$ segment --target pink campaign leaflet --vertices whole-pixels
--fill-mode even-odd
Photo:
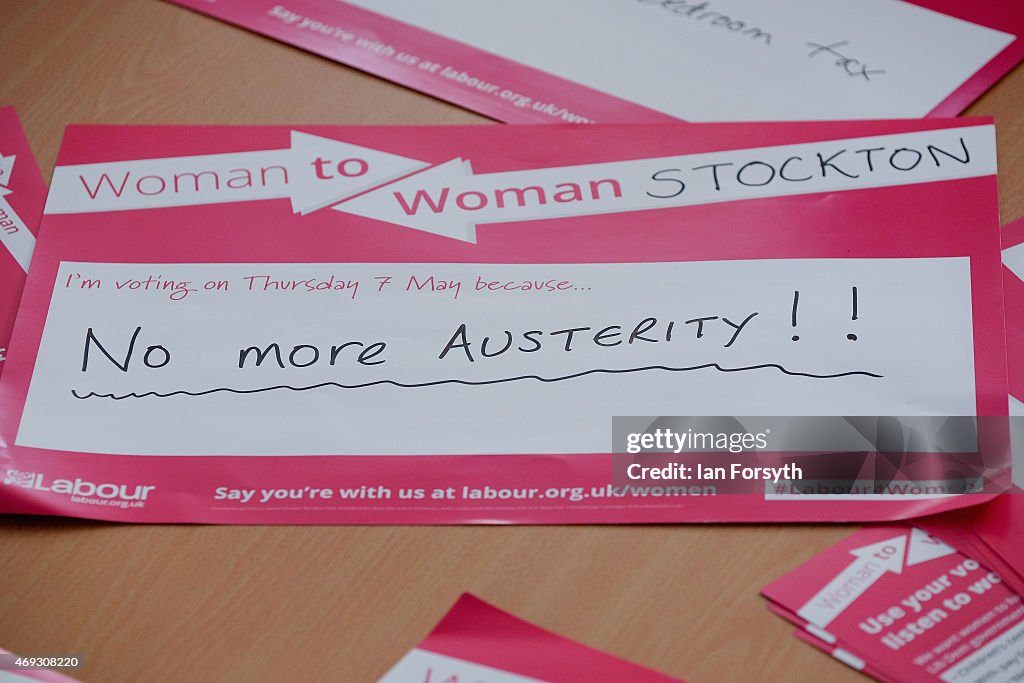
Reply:
[[[1024,5],[994,0],[965,3],[948,0],[862,0],[855,4],[834,0],[763,2],[756,0],[592,0],[582,3],[559,0],[432,0],[357,0],[322,2],[315,0],[170,0],[171,2],[510,123],[656,123],[681,119],[692,122],[898,118],[957,115],[1024,58]]]
[[[131,521],[266,524],[569,523],[838,521],[902,519],[975,504],[992,497],[899,480],[867,496],[834,495],[821,482],[760,481],[739,495],[720,480],[620,480],[610,437],[613,417],[647,415],[817,415],[1006,416],[1007,394],[993,127],[987,119],[943,121],[552,127],[165,127],[71,126],[66,133],[0,389],[0,511]]]
[[[378,683],[398,683],[471,680],[492,683],[573,683],[584,680],[590,683],[680,683],[675,679],[609,655],[552,633],[501,610],[468,593],[462,595],[453,607],[422,642],[402,658]]]

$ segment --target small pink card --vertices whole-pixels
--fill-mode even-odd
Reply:
[[[457,683],[462,681],[480,683],[621,683],[680,683],[675,679],[617,658],[552,633],[503,611],[469,594],[464,594],[428,636],[380,679],[378,683]]]
[[[0,107],[0,373],[9,352],[10,337],[35,242],[35,236],[46,196],[46,187],[13,107]]]
[[[314,0],[170,0],[191,9],[358,68],[503,121],[515,123],[647,123],[680,119],[694,122],[892,118],[956,115],[1024,58],[1024,6],[1019,2],[984,0],[966,3],[949,0],[859,0],[854,4],[837,0],[763,2],[759,0],[515,0],[356,0],[321,2]]]
[[[867,527],[817,556],[765,588],[762,594],[773,602],[772,610],[802,627],[822,647],[828,647],[834,656],[883,680],[963,682],[968,681],[1010,681],[1024,673],[1024,605],[1021,597],[1010,589],[995,572],[918,529],[904,526]]]

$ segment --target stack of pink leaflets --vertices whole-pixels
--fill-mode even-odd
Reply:
[[[865,527],[768,586],[762,594],[770,600],[770,609],[799,627],[795,635],[849,665],[881,681],[942,681],[946,683],[1019,680],[1024,674],[1024,605],[1020,596],[990,568],[919,529],[904,525]]]
[[[378,683],[451,683],[483,681],[490,683],[621,683],[680,683],[679,680],[633,664],[557,635],[507,613],[469,594],[464,594],[431,633],[381,678]]]
[[[924,518],[918,523],[924,528],[995,570],[1019,593],[1024,594],[1024,518],[1024,498],[1020,487],[1024,482],[1024,431],[1021,427],[1024,420],[1024,349],[1024,225],[1024,220],[1019,220],[1004,227],[1002,231],[1003,257],[1003,280],[1007,337],[1011,424],[1014,450],[1014,485],[1009,493],[986,505],[950,514]]]
[[[1020,457],[1023,451],[1019,418],[1024,412],[1020,398],[1024,394],[1024,220],[1003,228],[1004,287],[1009,367],[1010,407],[1016,476],[1010,492],[986,504],[917,520],[917,528],[897,526],[865,528],[764,589],[771,610],[798,625],[797,636],[851,666],[880,680],[1005,681],[1024,677],[1024,611],[1020,597],[1024,592],[1024,549],[1019,542],[1024,525],[1024,500],[1021,496]]]

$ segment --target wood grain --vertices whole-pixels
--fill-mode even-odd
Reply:
[[[535,623],[614,654],[693,681],[857,681],[861,677],[791,637],[789,627],[765,610],[758,589],[851,531],[842,526],[443,527],[414,528],[126,526],[65,520],[8,518],[0,522],[0,646],[25,653],[76,653],[88,662],[78,675],[86,681],[287,680],[372,681],[422,638],[462,591],[470,591]],[[485,118],[356,71],[161,2],[133,0],[4,0],[0,28],[3,62],[0,103],[16,105],[44,172],[50,176],[65,123],[158,124],[447,124],[488,123]],[[1019,68],[971,108],[970,114],[996,116],[999,127],[1003,219],[1024,216],[1024,70]]]

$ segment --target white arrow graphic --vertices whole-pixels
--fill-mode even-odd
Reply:
[[[288,198],[295,213],[307,214],[426,167],[423,162],[368,148],[297,131],[291,131],[290,148],[284,149],[61,166],[55,169],[45,211],[49,215],[158,208]]]
[[[0,241],[23,270],[27,272],[35,244],[35,237],[10,205],[6,198],[13,191],[8,187],[13,171],[15,156],[0,156]]]
[[[4,156],[0,153],[0,186],[9,186],[13,170],[16,155]]]
[[[460,157],[429,168],[425,162],[292,130],[289,149],[62,166],[56,168],[45,212],[52,214],[112,211],[289,198],[296,213],[305,214],[331,205],[341,212],[474,243],[477,225],[638,211],[748,199],[874,188],[994,175],[996,166],[994,130],[991,124],[956,128],[686,155],[480,174],[474,174],[470,162]]]
[[[856,559],[812,597],[797,613],[801,617],[817,627],[825,628],[888,572],[900,574],[903,569],[907,546],[907,535],[903,535],[849,551]]]
[[[336,205],[338,211],[475,243],[477,225],[647,210],[748,199],[914,184],[995,174],[994,130],[991,126],[968,127],[741,150],[494,173],[474,174],[469,162],[459,157]]]
[[[1024,280],[1024,243],[1005,248],[1002,253],[1003,264],[1008,268],[1020,279]]]
[[[944,557],[957,552],[954,548],[935,538],[924,531],[915,527],[911,532],[906,561],[906,566],[913,566]]]

